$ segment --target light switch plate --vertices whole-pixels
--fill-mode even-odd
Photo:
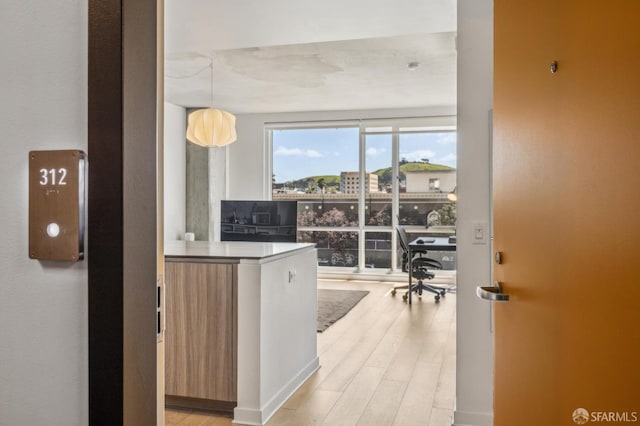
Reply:
[[[474,221],[472,224],[472,244],[487,244],[488,237],[487,235],[488,231],[488,227],[487,222],[481,221]]]

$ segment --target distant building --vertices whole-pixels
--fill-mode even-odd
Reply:
[[[287,184],[281,183],[273,183],[272,186],[272,193],[275,194],[294,194],[302,192],[305,192],[293,187],[287,186]]]
[[[357,194],[359,191],[359,172],[355,171],[351,172],[341,172],[340,177],[340,192],[347,194]],[[379,191],[378,186],[378,175],[371,173],[367,173],[365,176],[365,192],[367,193]]]
[[[456,169],[451,169],[449,170],[425,170],[421,171],[405,172],[406,180],[406,192],[411,193],[437,192],[448,193],[454,190],[456,186]]]

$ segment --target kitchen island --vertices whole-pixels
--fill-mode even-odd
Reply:
[[[263,425],[298,387],[319,367],[316,339],[317,297],[317,254],[313,244],[293,243],[225,242],[194,242],[176,241],[165,243],[166,328],[165,337],[165,391],[167,406],[219,410],[233,410],[235,423],[250,425]]]

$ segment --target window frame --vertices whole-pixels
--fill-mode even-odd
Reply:
[[[456,132],[456,116],[452,115],[439,116],[375,119],[285,122],[265,123],[264,128],[265,149],[267,154],[264,170],[264,189],[265,199],[272,200],[273,152],[273,131],[338,128],[359,128],[359,166],[357,182],[366,182],[366,136],[371,135],[391,135],[392,155],[392,176],[399,177],[399,166],[400,136],[404,134],[412,134]],[[358,198],[358,226],[334,228],[330,227],[299,227],[297,231],[323,231],[358,232],[358,264],[354,267],[331,267],[319,266],[319,272],[325,273],[330,272],[348,276],[365,272],[374,276],[397,275],[401,268],[397,261],[398,244],[395,229],[399,223],[397,214],[392,214],[392,226],[365,226],[366,185],[359,185]],[[380,268],[371,269],[365,267],[366,235],[373,232],[391,232],[391,265],[390,269]],[[400,207],[399,180],[395,177],[392,181],[392,194],[391,201],[392,211],[398,212]],[[436,271],[436,277],[445,278],[455,276],[456,270],[452,271]],[[417,226],[408,226],[409,232],[423,229]]]

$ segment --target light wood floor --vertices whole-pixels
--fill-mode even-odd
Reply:
[[[449,294],[436,305],[432,296],[426,295],[421,299],[414,297],[411,308],[401,300],[400,293],[394,297],[389,294],[391,283],[319,280],[318,288],[353,289],[370,290],[369,294],[344,317],[318,336],[318,349],[321,367],[284,405],[268,422],[268,426],[289,425],[293,426],[314,425],[413,426],[450,426],[453,413],[455,393],[455,319],[456,301],[455,294]],[[185,425],[231,426],[231,417],[216,416],[200,412],[168,410],[166,414],[166,425]]]

